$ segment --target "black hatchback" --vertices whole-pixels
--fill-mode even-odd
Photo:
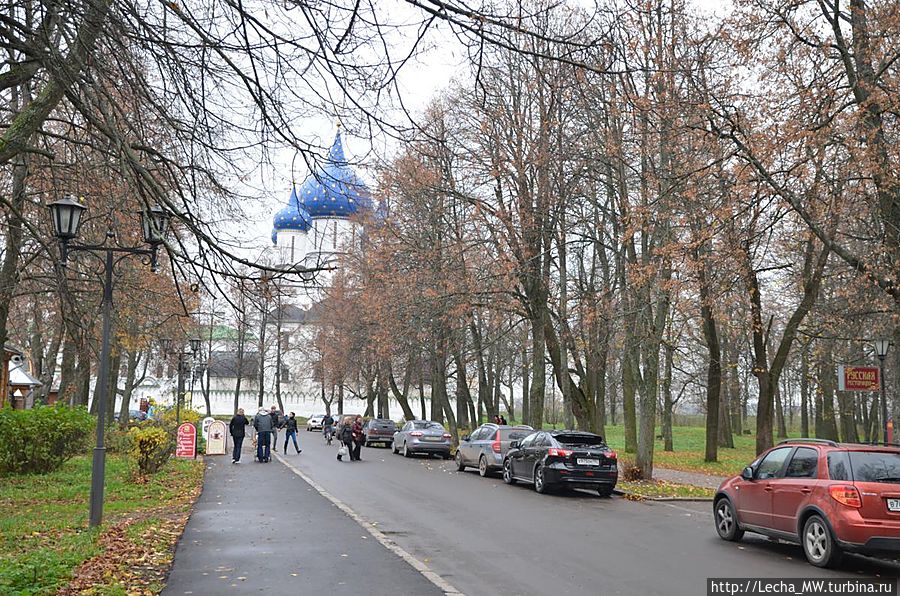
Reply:
[[[601,436],[593,433],[569,430],[536,431],[520,441],[513,443],[503,463],[503,481],[511,485],[518,481],[532,483],[537,493],[545,493],[555,487],[585,488],[597,490],[600,495],[606,497],[611,495],[618,480],[617,454],[609,448]]]

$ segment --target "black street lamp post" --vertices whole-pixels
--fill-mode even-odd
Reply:
[[[141,212],[141,224],[144,241],[150,248],[120,246],[107,243],[116,236],[109,230],[103,243],[90,245],[75,244],[71,243],[77,236],[85,206],[71,196],[67,196],[62,199],[49,204],[54,233],[59,243],[61,264],[65,269],[69,253],[78,251],[104,255],[104,279],[102,303],[102,342],[98,375],[99,383],[98,392],[96,396],[98,419],[96,433],[96,444],[93,452],[89,523],[91,527],[99,526],[102,521],[105,469],[105,424],[108,393],[111,323],[111,314],[113,298],[113,270],[118,262],[131,255],[148,257],[151,268],[155,273],[158,265],[158,248],[165,240],[169,215],[158,206]]]
[[[884,369],[884,362],[890,345],[890,341],[886,339],[879,339],[875,341],[875,353],[879,360],[879,370],[881,397],[882,425],[883,429],[883,440],[886,444],[888,440],[888,413],[886,395]]]

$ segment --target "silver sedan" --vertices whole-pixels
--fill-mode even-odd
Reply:
[[[402,452],[405,457],[410,457],[417,453],[441,455],[444,459],[451,459],[451,436],[442,425],[434,421],[420,420],[413,420],[405,423],[393,436],[392,450],[394,454]]]

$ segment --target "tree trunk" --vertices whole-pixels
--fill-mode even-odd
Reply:
[[[675,347],[671,342],[667,342],[664,346],[664,377],[662,381],[663,404],[662,421],[662,431],[664,443],[664,451],[670,452],[674,452],[673,437],[673,411],[674,407],[672,393],[672,383],[673,363]]]

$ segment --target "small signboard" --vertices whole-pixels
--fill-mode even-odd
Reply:
[[[209,425],[206,441],[206,455],[226,455],[226,441],[227,435],[225,422],[220,421],[215,421]]]
[[[193,423],[185,422],[180,425],[177,430],[176,451],[175,456],[181,458],[196,458],[197,430]]]
[[[852,366],[840,365],[838,368],[838,389],[842,391],[880,391],[880,376],[878,367]]]
[[[202,427],[202,435],[204,440],[208,440],[208,434],[210,425],[216,420],[212,417],[207,417],[202,420],[201,429]]]

